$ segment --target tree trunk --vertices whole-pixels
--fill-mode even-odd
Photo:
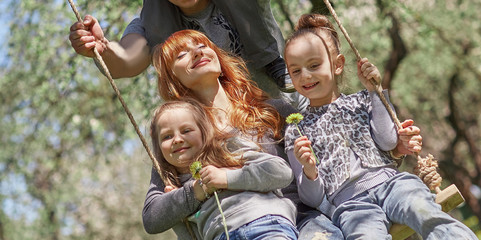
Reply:
[[[318,13],[324,15],[330,15],[329,9],[328,9],[323,0],[311,0],[312,7],[310,12],[313,13]],[[330,0],[330,2],[334,9],[335,9],[334,5]]]
[[[391,52],[389,55],[389,58],[385,65],[384,70],[382,82],[382,87],[385,89],[391,89],[391,83],[400,64],[402,60],[406,57],[408,52],[403,40],[400,35],[400,29],[399,22],[396,16],[391,12],[385,13],[385,8],[382,0],[376,1],[380,11],[381,15],[387,16],[391,18],[392,24],[391,28],[388,30],[392,45]]]
[[[294,29],[295,25],[290,18],[290,15],[288,10],[286,6],[285,5],[282,0],[276,0],[276,1],[279,5],[281,11],[284,16],[284,17],[289,24],[292,31]]]
[[[481,220],[481,212],[480,203],[476,197],[472,195],[470,189],[473,181],[470,177],[470,175],[463,164],[466,161],[465,156],[456,156],[455,148],[457,143],[462,140],[465,140],[469,147],[471,157],[475,163],[476,167],[476,178],[479,178],[481,165],[477,162],[480,158],[480,150],[473,144],[475,143],[465,125],[461,119],[462,119],[458,110],[459,109],[455,102],[454,96],[456,92],[457,88],[456,82],[459,81],[459,70],[457,70],[450,79],[450,85],[448,91],[448,95],[450,115],[447,117],[448,122],[452,127],[456,134],[456,136],[451,145],[452,147],[447,149],[444,156],[445,156],[444,161],[441,161],[441,166],[444,173],[449,179],[451,181],[458,187],[465,199],[467,204],[477,218]]]

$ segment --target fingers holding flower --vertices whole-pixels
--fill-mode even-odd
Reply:
[[[299,126],[300,121],[302,121],[304,117],[303,116],[302,114],[298,113],[292,113],[294,114],[290,114],[286,119],[286,122],[289,124],[295,124],[297,130],[300,136],[303,137],[304,135],[300,129]],[[313,157],[314,157],[316,165],[317,164],[319,164],[319,161],[313,150],[311,146],[311,143],[309,142],[308,146],[310,150]],[[308,141],[307,137],[306,138]]]
[[[307,165],[311,166],[315,166],[316,162],[314,158],[310,149],[311,143],[311,142],[306,136],[302,136],[295,140],[294,147],[294,153],[299,162],[304,166]]]
[[[207,184],[203,184],[202,180],[203,181],[213,182],[215,184],[225,182],[225,185],[218,185],[219,189],[223,188],[227,188],[227,177],[225,169],[221,169],[211,166],[203,167],[201,161],[194,161],[190,166],[190,170],[192,177],[197,180],[194,183],[194,194],[195,193],[200,191],[195,191],[195,189],[200,189],[205,193],[204,197],[199,197],[196,193],[196,198],[201,201],[203,201],[209,198],[210,194],[214,194],[217,205],[218,208],[222,217],[222,221],[224,228],[225,233],[227,236],[227,240],[229,240],[228,230],[225,217],[221,206],[217,192],[217,187],[212,185],[210,186]],[[221,180],[223,175],[226,181]]]
[[[306,136],[302,136],[297,139],[296,140],[294,144],[294,153],[297,159],[303,166],[303,171],[306,176],[310,179],[313,180],[317,178],[318,174],[317,168],[316,165],[317,160],[313,154],[311,147],[311,143]]]
[[[209,189],[226,189],[227,187],[227,174],[226,169],[222,168],[218,168],[214,166],[210,165],[203,167],[201,171],[200,172],[200,177],[202,181],[207,187]]]

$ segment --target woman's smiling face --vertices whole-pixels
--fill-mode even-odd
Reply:
[[[189,41],[177,55],[172,67],[172,72],[181,82],[184,86],[194,91],[201,85],[217,83],[217,79],[221,72],[221,68],[218,57],[214,50],[203,43],[194,43],[193,41]]]

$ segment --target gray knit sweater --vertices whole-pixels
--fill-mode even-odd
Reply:
[[[282,197],[279,189],[287,186],[293,181],[293,173],[286,161],[280,157],[261,152],[256,144],[239,137],[234,137],[228,141],[229,150],[235,154],[241,153],[246,162],[243,168],[227,171],[228,190],[219,191],[219,196],[226,221],[229,230],[233,230],[260,217],[270,214],[282,216],[295,224],[296,208],[290,199]],[[168,193],[163,192],[164,186],[158,174],[153,170],[151,184],[146,199],[143,212],[144,227],[148,233],[159,233],[173,228],[179,239],[190,239],[184,220],[182,219],[189,218],[189,224],[197,235],[204,239],[212,239],[224,233],[221,216],[216,204],[215,198],[211,198],[202,203],[195,199],[192,187],[193,180],[189,179],[183,183],[183,187]],[[191,214],[199,210],[198,214]]]

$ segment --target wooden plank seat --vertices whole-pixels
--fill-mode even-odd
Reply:
[[[436,196],[436,203],[440,204],[444,212],[448,212],[455,208],[465,201],[463,197],[456,186],[453,184],[448,187],[440,192]],[[406,225],[398,224],[396,223],[391,227],[389,232],[392,236],[392,240],[401,240],[405,239],[409,237],[416,232]]]

